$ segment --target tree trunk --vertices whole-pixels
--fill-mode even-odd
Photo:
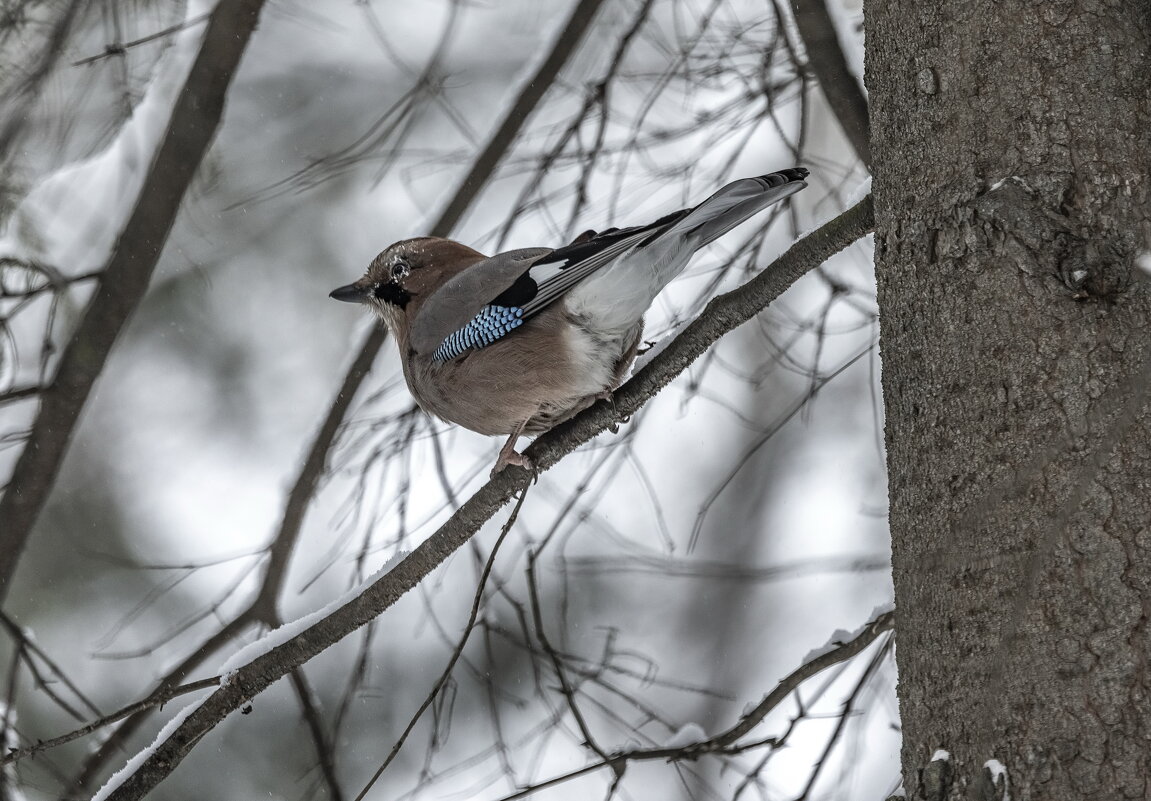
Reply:
[[[1147,402],[1151,357],[1151,292],[1133,263],[1147,244],[1151,147],[1151,12],[1147,3],[1094,0],[955,0],[945,3],[888,0],[867,6],[868,65],[877,231],[876,248],[884,373],[905,786],[909,798],[1003,798],[1003,780],[994,783],[987,760],[1002,762],[1013,800],[1151,798],[1151,680],[1147,624],[1151,601],[1151,415]],[[931,760],[936,748],[951,752],[950,764]]]

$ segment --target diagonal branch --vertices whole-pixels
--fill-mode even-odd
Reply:
[[[809,66],[818,81],[828,103],[856,154],[870,172],[871,168],[870,134],[868,103],[856,78],[849,69],[826,4],[828,0],[796,0],[794,7],[796,23],[806,51]]]
[[[389,572],[304,631],[259,656],[233,673],[229,681],[177,724],[170,725],[129,777],[106,797],[111,801],[133,801],[143,798],[187,756],[195,745],[230,713],[283,676],[381,614],[458,549],[518,491],[527,487],[532,475],[522,468],[507,468],[483,487],[431,536]],[[746,284],[711,301],[700,316],[631,379],[615,393],[615,403],[600,402],[537,440],[526,452],[539,469],[545,471],[578,446],[630,417],[725,333],[747,321],[802,276],[873,229],[873,205],[870,197],[793,245],[776,262]]]
[[[172,112],[167,130],[149,169],[134,208],[113,249],[97,291],[61,357],[55,380],[43,393],[41,407],[0,504],[0,603],[7,594],[20,556],[52,488],[80,414],[120,332],[144,295],[186,191],[222,119],[227,91],[259,16],[264,0],[222,0],[213,12],[198,54]]]
[[[42,752],[71,742],[93,733],[115,722],[136,714],[145,709],[156,707],[161,707],[171,699],[218,685],[221,679],[217,676],[178,686],[162,686],[153,691],[148,697],[128,705],[110,714],[94,720],[75,730],[47,740],[39,740],[34,744],[18,748],[10,748],[0,756],[0,767],[19,761]],[[64,797],[71,797],[73,793],[69,793]]]
[[[672,762],[694,760],[706,754],[736,754],[754,747],[782,745],[784,738],[779,737],[743,744],[736,742],[751,731],[805,682],[832,666],[845,662],[861,653],[884,634],[894,629],[894,611],[886,611],[873,618],[851,639],[806,662],[787,676],[755,707],[743,715],[735,725],[712,737],[688,745],[633,749],[616,752],[601,760],[537,783],[504,797],[499,801],[513,801],[604,768],[611,768],[619,777],[629,762],[658,760]],[[853,694],[857,694],[873,671],[888,654],[890,639],[875,656]],[[845,713],[839,720],[844,723],[848,718]]]

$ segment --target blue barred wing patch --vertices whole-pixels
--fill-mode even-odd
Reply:
[[[523,309],[518,307],[487,305],[465,326],[448,336],[433,353],[433,361],[442,362],[456,357],[471,349],[480,349],[493,343],[523,324]]]

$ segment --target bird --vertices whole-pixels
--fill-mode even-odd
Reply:
[[[407,386],[421,408],[437,417],[484,435],[507,437],[490,475],[512,465],[535,469],[528,457],[514,450],[519,438],[543,433],[601,399],[608,399],[626,377],[641,343],[644,315],[660,291],[687,266],[694,253],[758,212],[806,188],[807,168],[796,167],[728,183],[698,205],[671,213],[645,225],[585,232],[565,246],[515,249],[489,257],[468,246],[446,238],[420,236],[395,242],[377,255],[361,278],[330,293],[332,299],[366,305],[385,323],[397,345]]]

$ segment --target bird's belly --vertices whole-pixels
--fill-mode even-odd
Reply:
[[[591,405],[598,395],[615,388],[630,363],[642,329],[642,322],[618,336],[593,333],[567,320],[540,320],[541,325],[549,325],[548,337],[512,336],[450,362],[430,366],[430,381],[409,382],[421,406],[434,415],[485,435],[509,435],[527,421],[522,433],[535,435],[543,432]]]
[[[620,360],[628,349],[627,344],[616,338],[603,338],[594,336],[584,329],[576,326],[569,326],[566,332],[568,343],[568,373],[571,384],[549,398],[541,399],[538,409],[529,419],[524,432],[533,435],[546,431],[593,404],[597,396],[615,388],[621,369]],[[628,365],[622,365],[624,371]]]

